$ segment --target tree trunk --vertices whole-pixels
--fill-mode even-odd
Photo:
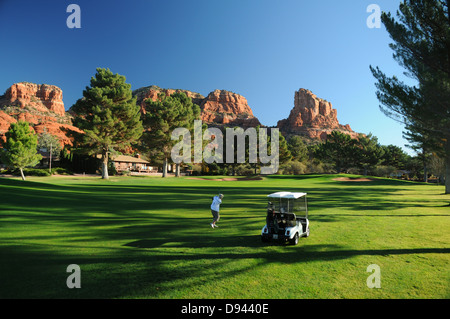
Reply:
[[[424,182],[427,183],[428,183],[428,172],[427,165],[425,162],[424,167]]]
[[[162,177],[166,177],[167,175],[167,168],[168,162],[167,158],[164,159],[163,168],[163,172]]]
[[[180,177],[180,164],[176,164],[175,177]]]
[[[446,166],[445,177],[445,194],[450,194],[450,155],[447,151],[447,153],[445,157]]]
[[[109,179],[108,168],[108,154],[107,152],[102,154],[102,179]]]
[[[50,152],[49,156],[50,154],[49,163],[49,171],[51,175],[52,163],[52,145],[50,142]]]
[[[450,194],[450,137],[448,136],[447,135],[447,140],[445,146],[444,160],[445,164],[445,194]]]
[[[21,175],[22,180],[25,181],[26,180],[24,175],[23,170],[22,168],[19,168]]]

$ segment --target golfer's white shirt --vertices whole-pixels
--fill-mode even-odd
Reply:
[[[214,196],[213,201],[211,205],[211,210],[213,210],[219,212],[220,206],[220,205],[222,202],[222,201],[218,196]]]

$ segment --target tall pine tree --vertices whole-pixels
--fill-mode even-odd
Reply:
[[[421,138],[428,136],[432,138],[427,143],[435,152],[443,154],[446,164],[446,194],[450,193],[450,29],[449,0],[407,0],[401,3],[397,14],[398,21],[389,13],[382,13],[382,21],[394,42],[390,46],[394,52],[394,58],[400,65],[406,69],[406,75],[416,81],[416,86],[409,86],[395,76],[391,77],[386,76],[380,69],[371,67],[372,72],[377,81],[377,96],[382,105],[381,109],[386,115],[407,125],[406,130],[413,128],[415,133],[420,133]]]
[[[83,92],[83,98],[78,100],[72,109],[76,115],[74,119],[74,125],[84,131],[84,134],[78,134],[75,145],[91,155],[101,154],[102,170],[102,179],[109,179],[108,166],[109,154],[117,150],[123,150],[139,139],[143,131],[143,127],[140,118],[140,111],[139,107],[136,103],[136,98],[132,97],[131,85],[126,83],[126,78],[121,75],[112,73],[109,69],[97,68],[97,73],[91,78],[90,85]]]
[[[182,92],[178,92],[166,97],[164,93],[160,93],[156,102],[150,99],[146,100],[144,122],[145,132],[143,138],[144,148],[153,155],[158,157],[163,160],[163,177],[167,177],[167,168],[172,149],[178,141],[172,140],[171,135],[176,128],[186,128],[192,131],[194,126],[194,120],[200,119],[200,107],[192,103],[192,99],[188,97]]]

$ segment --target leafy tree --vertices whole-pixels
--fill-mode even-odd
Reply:
[[[430,160],[433,153],[432,151],[436,142],[435,136],[430,136],[428,133],[413,125],[408,125],[409,131],[405,132],[404,136],[410,143],[408,147],[414,150],[417,154],[417,158],[421,161],[423,166],[424,182],[428,182],[428,164]]]
[[[9,129],[5,134],[6,138],[6,142],[1,153],[3,162],[10,167],[19,169],[21,174],[22,180],[26,180],[23,171],[25,167],[37,165],[42,158],[41,154],[37,154],[37,137],[33,130],[31,130],[28,122],[23,121],[19,121],[16,123],[12,123]]]
[[[278,157],[279,165],[286,163],[291,161],[293,157],[288,147],[288,144],[285,138],[282,134],[281,132],[278,132],[279,139],[278,148]],[[272,148],[272,132],[268,129],[267,136],[267,150],[268,150],[267,154],[274,154]],[[259,129],[258,131],[258,158],[260,158],[262,154],[259,154]]]
[[[288,147],[288,143],[280,131],[279,134],[279,160],[280,164],[282,164],[292,160],[292,155]]]
[[[232,141],[227,133],[228,131],[233,132],[241,136],[248,132],[240,127],[226,127],[226,126],[222,128],[222,132],[224,137],[224,141],[223,154],[223,165],[227,171],[230,171],[233,176],[247,170],[249,166],[253,165],[253,171],[256,175],[259,162],[259,147],[258,149],[259,143],[260,126],[258,126],[254,129],[256,133],[256,145],[251,145],[250,137],[246,136],[244,140],[244,145],[240,145],[240,143],[236,135]],[[250,163],[250,147],[256,147],[256,151],[257,163]],[[244,148],[244,162],[240,163],[239,152],[237,151],[241,149]],[[229,138],[230,143],[232,142],[231,146],[227,143]],[[233,151],[232,157],[228,152]],[[251,127],[250,130],[254,130]]]
[[[51,174],[52,163],[52,159],[53,157],[57,157],[60,153],[62,149],[59,139],[55,136],[51,134],[45,129],[44,128],[44,132],[41,133],[38,137],[38,149],[47,149],[47,150],[49,154],[49,171]]]
[[[404,169],[406,168],[406,164],[408,160],[408,154],[407,154],[399,147],[395,145],[382,145],[381,147],[383,150],[382,160],[382,164],[386,166],[390,166],[394,167],[398,169]]]
[[[357,141],[355,141],[356,152],[355,153],[357,166],[364,170],[364,175],[367,175],[368,169],[376,166],[382,161],[382,157],[384,152],[379,143],[377,138],[370,134],[366,136],[360,135]]]
[[[225,132],[223,136],[227,136],[227,130],[230,129],[234,130],[240,134],[246,133],[245,140],[245,144],[237,147],[238,143],[237,137],[234,138],[234,142],[231,146],[227,145],[223,148],[223,156],[224,162],[222,165],[225,171],[229,172],[234,176],[237,172],[237,167],[248,169],[248,167],[253,167],[253,174],[257,174],[258,169],[265,165],[261,165],[260,142],[261,126],[256,126],[253,131],[257,134],[252,139],[248,135],[252,135],[247,131],[254,128],[248,128],[245,130],[239,127],[229,128],[226,127],[222,128],[222,132]],[[292,157],[285,139],[283,135],[279,132],[278,137],[279,144],[278,145],[278,159],[280,164],[290,161]],[[272,153],[272,133],[271,129],[263,129],[267,131],[265,135],[266,139],[266,151],[268,156],[275,156]],[[241,153],[243,163],[238,163],[238,150],[240,147],[245,148],[245,152]],[[233,151],[233,155],[227,154],[228,151]],[[239,165],[244,163],[248,165]]]
[[[150,99],[146,100],[145,104],[144,126],[146,130],[143,137],[143,141],[144,147],[154,155],[163,159],[163,177],[167,176],[167,167],[173,146],[178,142],[171,139],[172,132],[177,128],[186,128],[193,131],[194,121],[200,118],[200,107],[192,103],[192,99],[188,97],[182,92],[178,92],[166,97],[164,93],[160,94],[155,102]]]
[[[74,119],[74,125],[84,131],[84,134],[78,134],[75,142],[76,146],[81,148],[90,155],[94,155],[101,154],[102,170],[102,179],[108,179],[108,162],[110,153],[119,150],[124,150],[134,142],[139,139],[143,131],[139,107],[136,103],[136,98],[132,97],[131,85],[126,83],[126,78],[121,75],[112,73],[109,69],[97,68],[97,73],[91,78],[90,85],[83,92],[83,98],[78,100],[72,108],[76,115]]]
[[[443,159],[439,158],[437,155],[433,154],[430,159],[429,164],[430,169],[430,173],[438,177],[440,182],[444,181],[443,180],[443,177],[445,173],[445,167]]]
[[[357,151],[355,144],[356,144],[356,140],[351,138],[348,134],[345,134],[338,131],[333,131],[332,133],[327,135],[326,141],[318,146],[316,150],[316,156],[320,159],[326,162],[333,163],[338,173],[347,170],[347,169],[356,165],[356,161],[355,154]]]
[[[288,144],[288,148],[294,160],[301,162],[306,160],[308,157],[308,149],[301,137],[297,136],[293,136],[289,139]]]
[[[390,46],[394,52],[394,58],[400,65],[406,69],[406,75],[416,81],[416,86],[409,86],[395,76],[391,77],[386,76],[380,69],[371,67],[372,72],[377,81],[377,96],[382,105],[381,110],[388,116],[407,125],[407,130],[412,128],[415,132],[424,137],[428,136],[433,137],[427,144],[437,153],[443,154],[446,164],[446,194],[450,193],[450,31],[449,0],[406,0],[401,3],[397,14],[398,21],[388,13],[382,13],[382,21],[394,42]]]
[[[422,174],[423,174],[423,163],[421,159],[417,156],[413,156],[415,157],[409,157],[405,167],[407,169],[406,170],[410,171],[410,177],[414,179],[418,179],[418,176]]]

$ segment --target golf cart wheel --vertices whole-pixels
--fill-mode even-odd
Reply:
[[[296,233],[293,239],[290,240],[290,243],[293,245],[297,245],[299,241],[299,237],[298,233]]]
[[[305,237],[309,237],[310,235],[310,231],[309,226],[306,231],[306,233]]]

